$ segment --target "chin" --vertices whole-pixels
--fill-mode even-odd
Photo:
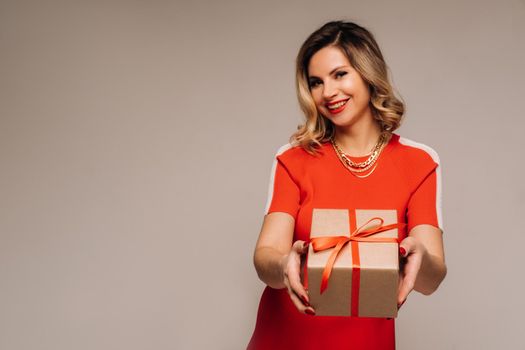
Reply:
[[[331,121],[334,126],[339,127],[346,128],[351,127],[360,121],[367,118],[366,114],[361,114],[349,113],[351,114],[341,115],[331,116],[327,118],[327,119]]]
[[[355,124],[356,120],[355,118],[344,118],[330,117],[332,118],[328,118],[332,123],[334,126],[339,127],[350,127]]]

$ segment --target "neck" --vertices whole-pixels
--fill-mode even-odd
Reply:
[[[379,124],[373,120],[369,120],[369,123],[359,123],[346,128],[336,128],[334,137],[336,142],[345,153],[351,156],[358,157],[367,155],[375,146],[379,139],[381,132]]]

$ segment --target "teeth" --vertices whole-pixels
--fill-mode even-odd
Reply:
[[[328,106],[328,109],[336,109],[344,105],[348,100],[344,101],[342,101],[336,104]]]

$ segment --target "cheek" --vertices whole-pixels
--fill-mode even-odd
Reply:
[[[370,100],[370,92],[368,86],[365,84],[363,84],[361,88],[361,94],[362,98],[368,101]]]
[[[311,92],[311,95],[313,99],[316,106],[322,106],[323,100],[321,93],[320,94],[319,90],[315,90]]]
[[[348,80],[344,82],[342,86],[342,90],[348,92],[346,93],[354,95],[358,94],[361,95],[360,83],[354,80]]]

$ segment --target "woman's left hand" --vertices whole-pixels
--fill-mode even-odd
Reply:
[[[397,303],[399,309],[404,302],[405,302],[409,294],[414,288],[418,274],[419,274],[424,256],[427,252],[426,247],[415,237],[408,236],[399,244],[399,250],[401,259],[399,280],[398,297]]]
[[[399,248],[401,260],[400,263],[400,274],[398,294],[398,309],[406,301],[407,297],[413,289],[425,295],[430,295],[436,290],[446,275],[447,270],[444,258],[442,231],[438,228],[431,225],[422,224],[417,226],[412,229],[407,237],[401,241]]]

